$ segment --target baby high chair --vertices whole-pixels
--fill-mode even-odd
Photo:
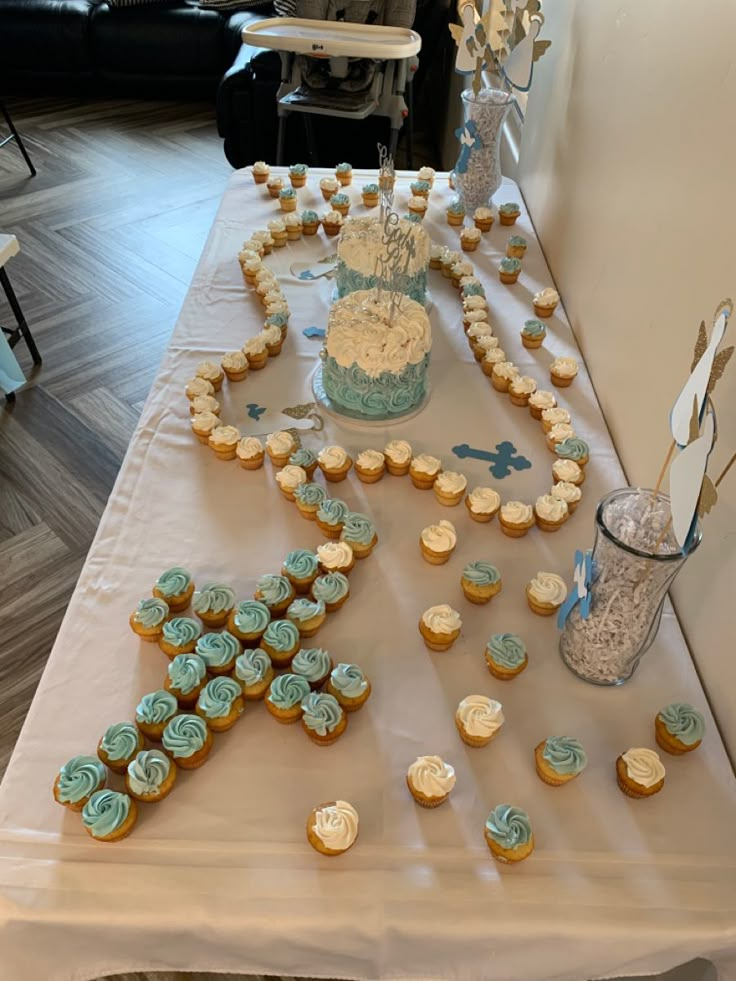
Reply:
[[[390,152],[394,155],[403,121],[408,118],[407,154],[409,167],[413,166],[413,130],[410,110],[412,77],[418,65],[416,56],[421,47],[421,37],[410,28],[415,16],[416,0],[295,0],[296,17],[272,18],[245,27],[241,36],[245,44],[277,50],[281,58],[281,84],[277,95],[278,125],[276,165],[282,164],[286,120],[291,112],[303,113],[312,163],[317,161],[309,116],[315,114],[361,120],[374,113],[390,118]]]

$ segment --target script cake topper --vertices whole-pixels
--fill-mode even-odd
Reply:
[[[404,295],[409,277],[409,267],[416,254],[415,232],[412,225],[404,229],[401,228],[399,215],[393,210],[395,171],[392,157],[385,146],[378,143],[379,161],[379,185],[381,196],[381,206],[382,248],[376,259],[375,269],[377,288],[379,299],[383,288],[387,290],[390,298],[389,313],[389,323],[391,323]]]

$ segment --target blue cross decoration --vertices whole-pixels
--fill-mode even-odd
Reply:
[[[306,337],[311,338],[325,338],[325,330],[316,326],[311,326],[306,328],[302,332]]]
[[[558,628],[562,629],[568,616],[577,603],[580,602],[580,615],[582,619],[587,619],[589,614],[591,601],[590,587],[592,579],[593,568],[592,563],[592,550],[583,551],[576,549],[573,576],[575,586],[570,592],[565,602],[559,609],[557,621]]]
[[[482,148],[483,142],[477,131],[477,127],[473,120],[469,120],[462,126],[455,130],[455,135],[459,141],[461,149],[455,168],[456,173],[463,174],[467,172],[470,156],[473,150]]]
[[[258,421],[261,415],[266,412],[266,407],[261,407],[255,403],[248,403],[247,406],[249,419],[250,418]]]
[[[509,475],[513,470],[521,471],[531,468],[532,462],[525,457],[517,454],[515,446],[510,441],[502,441],[496,445],[495,451],[489,451],[471,448],[467,443],[454,446],[451,451],[460,459],[471,458],[490,462],[489,472],[497,479],[502,479]]]

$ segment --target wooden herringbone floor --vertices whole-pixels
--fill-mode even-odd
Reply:
[[[31,180],[15,145],[0,150],[0,231],[15,233],[22,252],[6,268],[45,361],[11,408],[0,402],[0,774],[4,770],[176,317],[230,170],[224,158],[209,104],[191,104],[33,100],[9,105],[39,173]],[[12,319],[0,290],[0,324]],[[32,367],[23,343],[15,349],[24,368]]]

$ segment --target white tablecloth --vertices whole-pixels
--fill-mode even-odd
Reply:
[[[700,954],[714,958],[723,978],[736,977],[736,794],[731,770],[674,615],[667,607],[658,639],[631,683],[615,690],[592,687],[571,676],[558,657],[555,621],[528,612],[523,586],[539,568],[570,574],[574,549],[591,545],[595,502],[625,481],[586,373],[559,396],[592,449],[582,505],[560,533],[509,540],[497,526],[472,523],[463,506],[449,513],[408,481],[388,476],[372,487],[351,478],[335,492],[376,520],[381,544],[351,575],[352,598],[315,639],[338,659],[359,662],[373,681],[373,697],[332,748],[313,746],[298,727],[280,727],[260,705],[250,705],[235,730],[219,738],[204,768],[182,775],[170,799],[142,810],[134,835],[114,847],[90,841],[76,816],[55,805],[50,791],[58,766],[72,755],[92,752],[108,723],[131,718],[141,693],[161,686],[167,660],[155,646],[139,643],[127,627],[128,614],[161,570],[176,563],[191,567],[198,581],[221,578],[247,597],[260,573],[278,570],[288,549],[319,544],[320,532],[278,494],[269,464],[256,473],[223,463],[191,437],[184,385],[198,361],[237,347],[261,326],[261,308],[242,285],[236,255],[242,239],[273,216],[277,204],[242,171],[233,176],[0,791],[0,978],[9,981],[53,981],[144,969],[206,970],[354,978],[573,979],[658,971]],[[432,273],[434,347],[430,405],[407,425],[367,429],[327,422],[324,433],[304,433],[307,447],[337,440],[353,453],[397,435],[466,473],[471,483],[493,483],[505,497],[532,500],[551,485],[551,462],[538,422],[492,389],[466,349],[456,294],[439,273]],[[289,263],[332,252],[321,233],[265,260],[279,273],[293,312],[288,339],[278,360],[225,393],[223,416],[258,434],[293,423],[279,410],[311,401],[310,378],[321,342],[303,337],[302,328],[325,324],[331,282],[297,283],[288,274]],[[472,258],[486,283],[496,331],[512,359],[544,383],[552,356],[578,354],[562,310],[551,320],[544,349],[524,351],[517,332],[531,312],[531,294],[551,280],[526,212],[513,230],[495,225]],[[653,745],[653,717],[662,705],[682,698],[704,710],[709,730],[700,750],[684,758],[667,758],[666,788],[652,800],[633,801],[620,794],[614,778],[614,758],[630,746]],[[485,817],[500,801],[521,805],[531,814],[537,844],[533,857],[515,869],[495,865],[482,839]],[[338,860],[321,857],[305,842],[305,819],[314,804],[339,797],[351,801],[361,813],[357,846]],[[559,790],[542,784],[534,773],[532,749],[543,737],[562,733],[577,735],[589,753],[589,766],[579,779]],[[412,803],[403,778],[416,754],[438,753],[455,765],[458,783],[448,805],[427,812]],[[459,698],[478,691],[502,700],[507,723],[489,748],[469,749],[459,741],[452,717]],[[512,683],[496,682],[486,670],[482,653],[489,634],[517,631],[529,645],[530,667]],[[448,601],[463,613],[463,634],[450,653],[429,654],[416,629],[423,608]],[[488,607],[473,607],[462,599],[458,578],[466,561],[486,557],[502,569],[504,592]],[[461,442],[488,450],[508,438],[533,467],[495,481],[482,461],[454,460],[450,448]],[[455,557],[441,568],[422,562],[416,541],[421,527],[441,516],[456,521],[460,538]],[[525,234],[530,244],[519,285],[501,286],[495,270],[510,232]],[[436,241],[455,242],[458,234],[443,221],[450,190],[439,176],[425,226]],[[319,173],[312,173],[299,207],[317,206]],[[498,200],[518,199],[518,189],[506,181]],[[408,177],[396,186],[399,209],[408,196]],[[248,417],[247,404],[267,407],[259,422]],[[369,175],[355,173],[353,199]]]

